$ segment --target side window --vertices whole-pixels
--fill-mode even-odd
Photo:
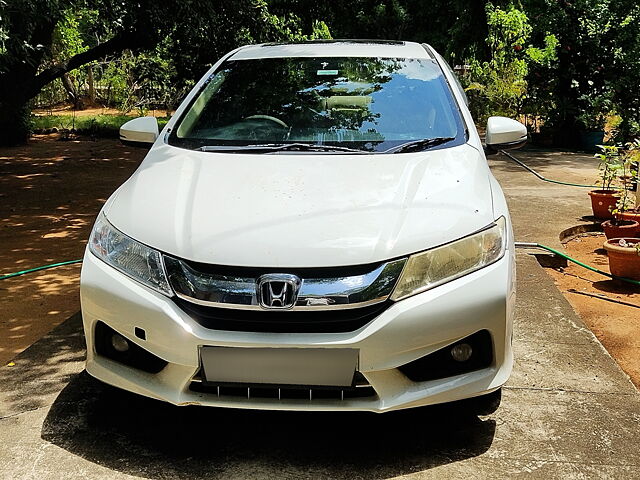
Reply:
[[[220,71],[211,78],[198,95],[198,96],[179,125],[177,131],[177,136],[182,138],[187,137],[200,118],[206,106],[213,95],[217,91],[228,74],[224,71]]]
[[[438,60],[448,71],[455,80],[455,85],[461,94],[464,99],[466,105],[469,106],[469,102],[466,93],[459,80],[458,77],[453,70],[445,60],[438,54],[434,52],[437,56]]]

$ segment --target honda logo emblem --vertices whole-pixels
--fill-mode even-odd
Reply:
[[[294,275],[286,274],[265,274],[258,279],[256,289],[258,303],[262,307],[268,309],[289,309],[294,307],[296,303],[300,287],[302,282],[300,278]]]

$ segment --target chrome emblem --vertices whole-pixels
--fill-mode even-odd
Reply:
[[[293,308],[296,303],[300,287],[302,282],[300,278],[294,275],[286,274],[266,274],[259,277],[256,287],[257,299],[260,306],[267,309],[288,309]]]

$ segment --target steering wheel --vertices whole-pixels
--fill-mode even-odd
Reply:
[[[267,120],[277,124],[282,127],[288,129],[289,127],[285,122],[275,117],[268,115],[253,115],[243,119],[243,121],[246,120]]]

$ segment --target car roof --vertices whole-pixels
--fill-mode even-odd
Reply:
[[[366,57],[389,58],[414,58],[429,59],[433,58],[429,51],[421,44],[413,42],[378,40],[315,40],[306,42],[284,43],[272,43],[244,46],[228,59],[233,60],[241,60],[265,58],[302,57]]]

